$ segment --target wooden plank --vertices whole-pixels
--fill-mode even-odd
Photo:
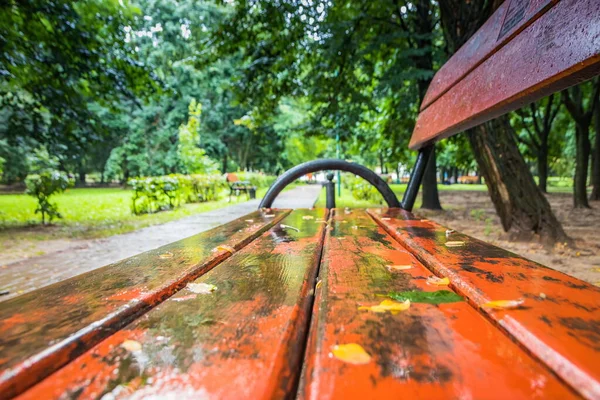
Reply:
[[[216,248],[220,245],[226,245],[238,250],[282,219],[289,211],[268,210],[255,212],[217,228],[49,286],[3,302],[0,311],[0,392],[3,396],[10,397],[21,392],[73,359],[147,310],[170,296],[186,284],[231,255],[228,250]]]
[[[419,110],[424,110],[453,86],[503,46],[507,44],[524,29],[530,25],[560,0],[508,0],[501,4],[495,12],[473,36],[443,65],[435,75],[429,87]]]
[[[326,225],[318,220],[326,217],[326,209],[294,211],[277,226],[198,279],[193,283],[216,285],[216,291],[205,294],[197,294],[187,288],[177,294],[115,334],[23,394],[19,399],[37,399],[41,397],[65,397],[98,398],[106,394],[110,397],[163,398],[244,398],[261,399],[282,398],[295,390],[306,334],[314,284]]]
[[[507,310],[494,310],[482,308],[483,313],[582,395],[588,398],[600,398],[600,370],[597,365],[600,358],[600,289],[582,281],[546,267],[489,244],[456,232],[446,234],[446,228],[427,220],[422,220],[410,213],[399,209],[369,211],[397,240],[439,276],[448,277],[458,292],[466,297],[477,307],[489,301],[524,299],[522,308]],[[465,243],[460,247],[446,247],[448,241]]]
[[[549,94],[579,83],[600,73],[600,2],[596,0],[562,0],[520,33],[508,44],[501,48],[420,113],[409,145],[410,149],[418,149],[430,143],[460,132],[518,108]]]
[[[487,398],[510,399],[549,398],[573,398],[577,396],[542,365],[536,361],[466,302],[433,305],[413,303],[408,310],[396,314],[365,311],[357,307],[379,304],[390,291],[431,291],[450,288],[428,285],[425,280],[432,274],[405,250],[363,211],[341,212],[336,211],[331,230],[326,237],[320,273],[322,283],[317,290],[299,397],[304,399],[334,399],[365,398],[374,399]],[[353,365],[331,356],[335,345],[358,343],[373,358],[365,365]],[[410,265],[411,270],[389,271],[386,265]]]

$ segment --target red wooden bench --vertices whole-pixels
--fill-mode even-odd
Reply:
[[[226,173],[226,179],[230,189],[229,198],[230,203],[233,195],[239,197],[242,193],[246,193],[248,199],[253,199],[256,195],[256,186],[252,185],[251,182],[245,181],[241,181],[238,176],[234,173]]]
[[[435,75],[410,144],[421,151],[402,205],[379,177],[363,167],[337,160],[321,160],[289,170],[272,187],[261,204],[268,206],[286,183],[311,171],[338,168],[360,174],[381,191],[391,208],[364,210],[277,210],[265,208],[207,232],[0,303],[0,397],[26,399],[55,398],[340,398],[524,398],[600,398],[600,289],[579,280],[410,214],[427,158],[427,144],[599,73],[600,61],[600,4],[597,0],[513,1],[506,2],[460,51]],[[428,294],[442,290],[460,301],[429,305]],[[517,308],[492,309],[488,301],[519,300]],[[399,302],[399,292],[414,299],[412,303]]]

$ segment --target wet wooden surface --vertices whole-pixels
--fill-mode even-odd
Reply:
[[[9,397],[20,392],[42,379],[119,329],[139,315],[171,295],[187,283],[213,267],[232,254],[226,249],[218,249],[218,245],[226,245],[238,250],[282,219],[290,211],[258,211],[214,229],[148,252],[3,302],[0,309],[0,397]]]
[[[421,111],[426,108],[464,77],[511,40],[525,28],[546,12],[550,8],[560,0],[508,0],[503,3],[475,34],[454,54],[450,61],[441,66],[431,83],[420,107]]]
[[[389,291],[435,291],[449,288],[429,285],[426,280],[432,274],[370,218],[365,211],[355,210],[350,213],[336,210],[331,231],[327,233],[320,272],[321,283],[317,289],[304,369],[299,394],[303,399],[367,399],[410,398],[477,399],[487,398],[506,399],[554,398],[559,399],[578,397],[543,365],[531,357],[467,302],[434,305],[413,303],[408,310],[397,313],[375,313],[357,308],[379,304]],[[345,362],[331,355],[335,345],[358,343],[373,358],[364,365],[356,365]],[[410,265],[411,270],[389,271],[387,265]]]
[[[523,305],[517,309],[503,310],[479,309],[490,319],[522,346],[539,359],[582,395],[588,398],[600,398],[600,288],[546,267],[489,244],[447,229],[431,221],[421,219],[405,211],[397,209],[381,210],[374,209],[369,212],[402,244],[439,276],[448,277],[453,287],[476,307],[495,300],[524,300]],[[465,243],[458,247],[447,247],[448,242]]]
[[[314,284],[324,235],[326,210],[296,210],[275,227],[199,278],[193,283],[216,285],[214,291],[198,294],[207,287],[190,285],[105,340],[19,397],[23,399],[54,398],[97,398],[107,394],[110,398],[141,397],[160,398],[167,395],[171,398],[280,398],[295,392],[303,353]]]
[[[552,7],[544,7],[547,11],[504,46],[494,51],[492,55],[451,87],[446,89],[444,94],[425,108],[418,117],[409,147],[415,149],[462,131],[532,102],[539,98],[591,78],[600,72],[600,0],[562,0]],[[460,71],[465,70],[457,56],[446,62],[445,71],[452,69],[455,62]],[[472,44],[468,42],[465,47],[475,52],[478,48],[477,43]],[[480,32],[471,40],[475,41],[486,35]],[[511,0],[511,4],[520,2],[524,0]],[[437,74],[432,81],[437,82]]]

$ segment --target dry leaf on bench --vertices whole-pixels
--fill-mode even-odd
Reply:
[[[449,278],[445,277],[446,278],[440,278],[436,276],[431,276],[427,278],[427,283],[431,285],[442,286],[446,286],[450,284]]]
[[[235,251],[236,250],[232,247],[228,245],[220,245],[213,249],[213,252],[228,251],[226,252],[234,253]]]
[[[449,241],[445,243],[446,248],[447,247],[461,247],[465,245],[465,242],[463,241]]]
[[[134,340],[125,340],[120,346],[131,352],[136,352],[141,351],[142,347],[142,345],[138,342]]]
[[[524,299],[519,299],[517,300],[504,300],[490,301],[480,306],[484,308],[499,309],[508,309],[517,308],[524,304]]]
[[[410,308],[410,299],[403,302],[399,302],[387,299],[381,302],[380,304],[372,306],[362,306],[357,308],[360,310],[368,310],[377,313],[384,313],[389,311],[393,314],[396,314],[401,311],[404,311]]]
[[[209,294],[217,290],[217,288],[215,285],[203,283],[188,283],[187,288],[189,290],[193,292],[193,293],[202,294]]]
[[[360,365],[369,363],[371,360],[371,356],[365,351],[363,347],[358,344],[354,343],[350,343],[348,344],[337,345],[332,348],[332,352],[333,356],[340,360],[351,364]]]

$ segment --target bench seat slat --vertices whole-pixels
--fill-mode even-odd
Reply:
[[[358,310],[358,306],[368,306],[380,303],[389,291],[431,291],[449,288],[427,285],[426,278],[432,274],[369,217],[365,211],[355,210],[349,214],[336,210],[332,223],[333,229],[326,236],[320,273],[321,284],[317,291],[299,396],[304,399],[395,398],[403,399],[418,398],[491,398],[506,399],[553,398],[577,398],[575,394],[540,363],[531,357],[467,302],[434,305],[413,303],[409,309],[395,315]],[[362,365],[351,365],[331,356],[334,345],[358,343],[373,357],[369,363]],[[412,269],[392,272],[387,269],[386,265],[413,265]]]
[[[118,398],[127,396],[161,398],[246,398],[259,399],[282,398],[296,388],[308,324],[308,319],[325,227],[319,220],[326,217],[327,210],[296,210],[281,221],[287,228],[277,226],[193,282],[211,284],[218,288],[209,294],[197,294],[186,288],[99,344],[22,395],[20,399],[77,395],[83,398],[95,398],[110,393]],[[141,349],[130,351],[122,346],[125,340],[138,342]]]
[[[231,255],[227,250],[214,251],[217,246],[224,245],[239,249],[281,220],[290,210],[257,211],[239,219],[191,237],[40,289],[1,303],[0,312],[0,393],[8,397],[19,393],[51,373],[129,322],[134,318],[171,295],[187,283]]]
[[[460,132],[523,106],[544,96],[591,78],[600,73],[600,0],[561,0],[505,45],[456,83],[420,113],[409,145],[410,149],[418,149],[430,143]],[[455,62],[460,64],[459,57],[452,57],[445,66],[449,70]]]
[[[525,300],[523,308],[503,311],[481,310],[526,349],[545,363],[558,375],[584,396],[590,398],[600,398],[600,288],[546,267],[489,244],[456,232],[446,236],[447,229],[431,221],[421,219],[406,211],[397,209],[379,210],[374,209],[369,211],[400,243],[412,252],[429,268],[441,276],[448,277],[455,288],[477,306],[492,300]],[[461,241],[466,244],[462,247],[445,247],[446,241]]]

